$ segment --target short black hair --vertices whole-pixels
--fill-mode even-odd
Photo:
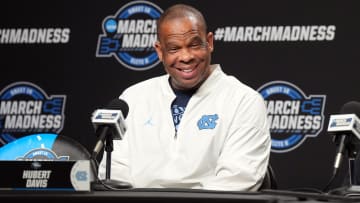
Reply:
[[[157,21],[157,35],[159,39],[159,33],[161,24],[166,20],[168,20],[190,16],[194,16],[198,21],[203,28],[204,32],[207,33],[207,24],[203,15],[199,10],[189,5],[183,4],[175,4],[165,10]]]

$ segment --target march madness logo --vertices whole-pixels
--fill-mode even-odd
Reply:
[[[144,1],[133,1],[120,8],[115,15],[107,16],[103,21],[102,25],[103,33],[99,36],[96,55],[98,57],[115,57],[121,64],[130,69],[140,71],[149,69],[155,66],[160,62],[156,52],[153,46],[157,38],[157,27],[156,22],[163,11],[156,5],[150,2]]]
[[[21,161],[38,160],[46,160],[63,161],[67,161],[69,160],[69,156],[58,156],[53,150],[45,148],[36,148],[38,149],[34,149],[28,152],[23,156],[19,157],[18,157],[15,159]]]
[[[56,95],[48,96],[41,88],[34,84],[29,82],[16,82],[9,85],[3,89],[0,93],[0,146],[4,145],[26,135],[36,133],[58,133],[63,129],[64,117],[65,95]]]
[[[281,153],[290,151],[300,146],[304,142],[307,137],[316,137],[322,130],[324,121],[325,95],[314,95],[306,96],[300,88],[291,83],[283,81],[272,81],[261,86],[258,90],[265,100],[266,105],[268,112],[268,118],[270,125],[270,130],[272,138],[272,151]]]

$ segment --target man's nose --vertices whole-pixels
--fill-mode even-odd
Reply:
[[[182,49],[179,57],[180,61],[184,62],[188,62],[193,61],[191,60],[195,57],[194,56],[191,50],[187,48],[183,48],[185,49]]]

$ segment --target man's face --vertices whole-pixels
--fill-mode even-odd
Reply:
[[[155,47],[160,60],[162,61],[166,72],[171,75],[171,83],[175,89],[185,90],[197,87],[210,75],[210,69],[211,53],[213,50],[213,35],[210,31],[207,35],[195,17],[190,16],[185,18],[180,18],[164,21],[161,26],[159,32],[159,42],[156,42]]]

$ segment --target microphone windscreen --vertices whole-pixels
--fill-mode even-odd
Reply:
[[[129,106],[128,105],[124,100],[116,98],[116,99],[111,100],[108,104],[107,107],[107,109],[117,110],[121,110],[122,114],[123,114],[124,118],[126,118],[129,110]]]
[[[342,107],[340,111],[340,114],[355,114],[359,119],[360,117],[360,102],[355,101],[352,101],[345,103]]]

